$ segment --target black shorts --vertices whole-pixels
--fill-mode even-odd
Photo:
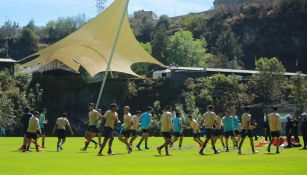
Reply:
[[[57,135],[58,139],[65,139],[66,137],[66,131],[63,129],[57,129]]]
[[[215,129],[214,131],[214,135],[215,137],[222,136],[222,130],[220,129]]]
[[[196,138],[200,138],[200,133],[194,133],[193,137]]]
[[[105,127],[104,130],[104,136],[107,137],[111,138],[114,137],[114,133],[113,128],[109,127]]]
[[[241,133],[241,137],[243,138],[247,136],[250,138],[252,138],[253,137],[252,130],[248,129],[250,130],[243,129]]]
[[[133,137],[137,136],[137,131],[135,130],[130,130],[131,134],[132,138]]]
[[[122,133],[119,134],[121,134],[128,138],[130,137],[131,133],[131,131],[129,130],[123,130]]]
[[[232,131],[228,131],[224,132],[224,134],[225,138],[234,137],[234,132]]]
[[[86,131],[94,133],[99,133],[99,131],[96,126],[97,125],[92,125],[88,126],[88,127]]]
[[[172,139],[171,132],[161,132],[163,137],[166,138],[170,139],[171,137]]]
[[[26,135],[27,140],[28,139],[32,139],[36,140],[38,138],[37,133],[33,133],[27,132]]]
[[[239,130],[235,130],[234,132],[235,136],[239,136],[240,134]]]
[[[207,139],[208,139],[212,138],[214,133],[213,134],[213,129],[205,129],[205,134]]]
[[[280,137],[280,131],[271,131],[271,137]]]
[[[183,133],[182,135],[182,132],[175,132],[172,134],[176,137],[182,137]]]
[[[149,129],[142,129],[142,133],[149,133]]]

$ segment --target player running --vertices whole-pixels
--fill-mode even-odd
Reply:
[[[188,116],[189,122],[189,124],[190,126],[193,131],[193,139],[197,144],[198,142],[198,146],[201,147],[203,144],[203,142],[200,137],[200,126],[195,119],[192,118],[192,115],[190,115]]]
[[[174,133],[173,132],[174,137],[172,139],[172,143],[171,141],[170,147],[173,147],[173,143],[174,143],[179,140],[179,150],[182,150],[183,135],[182,131],[183,133],[183,128],[184,126],[182,121],[180,112],[178,111],[177,110],[174,114],[174,118],[172,120],[172,126]]]
[[[102,156],[102,152],[105,146],[109,139],[109,146],[108,153],[109,155],[113,155],[112,149],[112,145],[114,138],[114,126],[118,121],[117,106],[114,102],[110,107],[110,110],[106,111],[103,117],[105,121],[104,130],[104,132],[105,136],[102,144],[98,153],[98,156]]]
[[[69,122],[67,118],[67,114],[65,113],[63,113],[57,120],[52,132],[53,136],[55,132],[57,129],[57,135],[58,139],[57,146],[57,152],[61,152],[59,151],[63,150],[62,145],[65,143],[66,139],[66,127],[68,127],[70,131],[71,135],[73,135],[74,134],[71,127]]]
[[[27,132],[29,121],[29,119],[33,116],[31,112],[30,113],[31,109],[30,107],[26,107],[24,110],[24,114],[22,116],[21,123],[23,124],[24,132],[23,143],[21,147],[18,149],[21,151],[25,150],[23,149],[26,148],[27,150],[27,136],[26,138]]]
[[[277,112],[278,108],[276,107],[273,108],[273,113],[270,114],[268,120],[269,125],[271,133],[272,140],[270,142],[268,146],[268,147],[267,151],[270,152],[270,150],[272,143],[275,138],[276,142],[276,154],[279,154],[280,137],[281,127],[280,116]]]
[[[145,112],[141,115],[140,119],[141,121],[142,137],[136,147],[139,150],[141,150],[141,147],[140,147],[143,141],[145,140],[145,149],[149,150],[148,144],[149,132],[150,127],[152,122],[152,115],[153,109],[152,107],[148,107],[147,110],[147,112]]]
[[[158,153],[161,155],[161,151],[164,147],[165,148],[166,154],[166,156],[171,156],[171,155],[168,151],[168,146],[171,142],[171,129],[172,125],[171,121],[172,117],[173,116],[171,110],[172,112],[172,107],[170,106],[166,106],[164,113],[162,114],[161,121],[161,132],[164,139],[164,144],[157,148]]]
[[[228,143],[229,137],[231,137],[232,141],[235,142],[234,134],[234,130],[233,117],[232,119],[230,111],[227,111],[226,114],[227,115],[223,117],[222,122],[224,130],[225,142],[226,148],[226,152],[229,152],[229,148]]]
[[[130,107],[129,106],[125,106],[124,109],[124,117],[123,119],[124,121],[121,127],[121,131],[118,137],[119,140],[127,146],[128,151],[129,155],[132,151],[132,149],[129,143],[128,144],[128,140],[131,134],[131,126],[133,125],[132,118],[132,117],[129,111],[130,111]]]
[[[254,148],[253,136],[252,131],[251,119],[250,108],[248,107],[245,108],[245,113],[241,116],[242,120],[242,124],[241,139],[238,149],[238,153],[241,154],[243,154],[242,153],[241,149],[244,142],[246,136],[248,136],[250,141],[250,145],[252,149],[252,153],[255,154],[256,152]]]
[[[211,140],[211,144],[213,151],[214,149],[214,154],[218,154],[218,152],[215,147],[215,142],[213,132],[214,132],[213,128],[213,124],[216,123],[216,114],[214,111],[213,113],[214,107],[215,106],[209,105],[207,109],[209,110],[203,115],[203,120],[205,128],[206,138],[206,139],[199,152],[200,155],[204,155],[203,151],[206,147],[209,140]]]
[[[217,141],[219,138],[221,142],[222,144],[223,148],[225,148],[224,139],[223,140],[222,125],[222,118],[224,114],[222,113],[224,112],[219,112],[219,113],[216,117],[214,125],[215,127],[214,133],[215,141],[215,145]]]
[[[26,138],[27,138],[27,142],[28,148],[30,145],[32,140],[32,138],[36,148],[36,152],[40,152],[39,145],[37,143],[37,137],[38,139],[37,133],[41,134],[41,130],[39,124],[38,115],[39,117],[39,112],[37,111],[35,111],[34,114],[29,120],[27,131]],[[25,147],[24,146],[22,151],[25,152],[29,150]]]
[[[134,114],[132,117],[132,121],[133,123],[131,127],[131,138],[129,142],[130,146],[132,147],[134,140],[138,137],[137,132],[139,125],[139,121],[142,114],[142,112],[141,111],[137,111],[135,116]]]
[[[81,149],[81,151],[86,151],[92,139],[98,131],[98,129],[96,125],[98,121],[102,119],[102,117],[100,113],[94,109],[95,104],[94,103],[90,103],[88,107],[89,109],[88,117],[89,121],[88,122],[88,126],[85,137],[86,137],[87,140],[86,140],[84,148]],[[97,148],[97,141],[95,144]]]

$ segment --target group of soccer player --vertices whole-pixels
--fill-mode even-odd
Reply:
[[[245,112],[241,117],[241,123],[233,110],[229,110],[225,112],[225,117],[223,112],[219,112],[217,116],[214,110],[214,106],[209,105],[206,113],[203,114],[200,123],[190,115],[188,117],[189,126],[185,126],[179,111],[173,110],[172,106],[166,106],[160,118],[160,130],[164,140],[161,146],[157,147],[157,151],[161,156],[163,148],[165,151],[165,155],[170,157],[169,148],[177,141],[179,141],[179,149],[182,150],[183,133],[186,128],[192,129],[194,135],[193,139],[199,146],[199,154],[203,156],[209,140],[215,155],[219,153],[215,145],[219,138],[226,152],[229,152],[229,137],[232,140],[234,148],[237,148],[239,154],[242,154],[242,146],[246,137],[249,137],[251,149],[253,154],[257,153],[255,150],[253,140],[253,130],[256,126],[251,121],[252,118],[249,107],[245,107]],[[118,109],[117,105],[113,103],[103,116],[101,110],[94,110],[95,104],[90,103],[88,107],[89,111],[88,115],[87,128],[85,135],[86,140],[82,151],[87,151],[88,147],[91,142],[95,142],[95,148],[99,147],[98,155],[101,156],[106,145],[108,142],[108,149],[107,154],[111,155],[114,154],[112,150],[112,145],[115,133],[115,127],[119,126],[118,140],[124,144],[129,154],[133,151],[133,144],[138,136],[137,130],[141,127],[142,133],[141,139],[136,146],[137,150],[141,150],[141,144],[145,141],[145,149],[149,149],[148,142],[150,129],[152,126],[154,108],[148,107],[146,112],[136,111],[135,115],[130,114],[130,106],[124,106],[123,122],[121,122],[117,113]],[[36,151],[40,151],[37,141],[38,135],[44,136],[44,125],[48,122],[45,118],[47,110],[43,109],[40,115],[38,111],[32,112],[30,108],[26,108],[23,118],[26,127],[23,144],[21,150],[28,151],[31,143],[35,143]],[[62,146],[66,140],[66,128],[68,128],[73,136],[73,131],[67,118],[67,114],[63,113],[57,120],[52,132],[53,134],[57,131],[58,140],[57,145],[57,151],[63,150]],[[279,154],[279,140],[281,128],[280,116],[277,112],[277,108],[273,108],[273,112],[269,115],[268,120],[271,132],[271,136],[277,141],[276,146],[276,153]],[[202,129],[204,129],[205,138],[204,142],[201,138],[202,133]],[[98,135],[99,143],[92,139]],[[270,152],[270,148],[274,139],[268,145],[268,152]],[[104,138],[101,143],[101,133],[104,133]],[[45,148],[43,136],[42,144],[42,148]]]
[[[30,147],[31,143],[34,143],[37,152],[41,151],[40,147],[37,141],[39,136],[43,137],[42,138],[42,144],[41,148],[46,148],[45,143],[45,134],[44,127],[47,123],[48,121],[45,116],[47,113],[47,109],[43,108],[41,114],[37,111],[33,111],[29,106],[24,109],[24,113],[22,117],[22,122],[24,126],[24,135],[22,147],[18,149],[24,152],[30,151]],[[57,120],[52,133],[54,134],[57,129],[58,138],[57,147],[57,151],[64,150],[62,146],[65,142],[66,138],[66,133],[65,129],[68,127],[70,130],[73,136],[73,132],[69,122],[67,118],[67,114],[63,113]]]

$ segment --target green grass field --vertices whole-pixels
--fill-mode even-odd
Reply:
[[[258,154],[252,155],[247,141],[242,149],[244,154],[239,156],[235,150],[227,153],[223,152],[217,155],[213,155],[213,151],[209,150],[205,151],[206,156],[198,156],[198,149],[191,138],[184,138],[184,145],[187,146],[184,150],[171,149],[172,157],[159,156],[153,147],[162,144],[162,138],[150,138],[149,143],[153,149],[146,151],[135,151],[131,154],[126,154],[125,146],[117,140],[114,141],[113,150],[117,155],[111,156],[106,156],[100,157],[96,156],[98,151],[94,149],[92,144],[86,153],[79,151],[84,142],[84,138],[67,138],[67,143],[63,146],[64,150],[61,152],[56,152],[56,138],[46,138],[46,145],[49,147],[40,152],[32,152],[22,153],[16,150],[21,145],[22,138],[0,138],[0,174],[7,175],[15,174],[20,175],[40,174],[41,175],[62,175],[107,174],[152,175],[164,174],[177,175],[188,175],[203,174],[228,175],[232,174],[239,175],[261,175],[281,175],[285,174],[304,175],[307,173],[307,152],[299,148],[289,149],[281,149],[281,155],[269,154],[265,154],[265,147],[257,148]],[[276,152],[274,147],[271,152]],[[107,150],[103,150],[105,155]]]

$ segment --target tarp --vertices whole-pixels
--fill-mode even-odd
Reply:
[[[99,73],[106,71],[107,65],[112,47],[112,46],[121,18],[127,0],[116,0],[113,4],[102,13],[81,28],[65,38],[54,44],[24,59],[23,62],[30,60],[22,66],[31,71],[44,70],[45,66],[56,61],[58,61],[65,65],[69,68],[76,72],[78,72],[80,65],[85,68],[90,75],[94,76]],[[112,71],[125,73],[137,76],[131,69],[131,66],[135,63],[143,62],[157,64],[162,66],[163,65],[144,50],[136,39],[129,24],[128,12],[125,17],[123,25],[110,69]],[[36,59],[29,60],[34,57]]]

